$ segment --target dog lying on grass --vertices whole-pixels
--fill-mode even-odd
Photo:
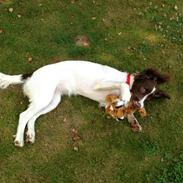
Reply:
[[[24,93],[29,99],[30,103],[27,109],[20,114],[17,130],[14,142],[15,145],[21,147],[24,145],[24,131],[27,124],[26,141],[34,144],[35,138],[35,122],[38,117],[51,111],[57,107],[60,102],[63,95],[80,95],[98,102],[100,106],[105,107],[105,96],[111,93],[120,96],[120,103],[127,104],[130,100],[132,91],[134,99],[142,108],[145,100],[151,95],[152,98],[170,97],[168,95],[158,89],[158,85],[166,82],[168,78],[167,75],[162,74],[152,69],[143,70],[143,72],[131,74],[126,72],[122,72],[118,70],[108,66],[86,61],[65,61],[54,64],[50,64],[40,68],[33,73],[28,74],[10,75],[0,73],[0,88],[4,89],[13,84],[23,84],[23,89]]]
[[[147,114],[145,108],[140,106],[139,103],[138,103],[134,101],[130,101],[124,106],[125,105],[120,105],[119,107],[120,100],[119,96],[117,96],[113,94],[108,94],[105,99],[106,103],[105,107],[105,111],[108,116],[113,118],[117,120],[118,121],[124,119],[126,116],[128,119],[130,124],[133,131],[141,131],[142,129],[142,128],[138,122],[134,117],[132,121],[132,117],[130,118],[135,112],[139,112],[141,117],[145,117]]]

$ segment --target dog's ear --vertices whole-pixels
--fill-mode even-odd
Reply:
[[[165,74],[162,74],[158,71],[154,69],[149,68],[149,69],[144,70],[142,73],[142,75],[145,75],[143,76],[147,78],[145,79],[151,79],[157,81],[158,84],[161,84],[169,81],[170,79],[169,75]]]
[[[170,99],[170,95],[165,92],[162,90],[157,89],[153,94],[148,97],[148,99],[150,99],[155,98],[153,99],[158,99],[162,98],[163,100],[163,98]]]

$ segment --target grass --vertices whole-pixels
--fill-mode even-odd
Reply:
[[[121,70],[132,72],[149,67],[154,67],[162,71],[170,73],[172,77],[170,84],[161,87],[166,89],[171,96],[171,101],[154,101],[146,105],[149,115],[146,119],[140,119],[143,127],[143,133],[132,133],[127,122],[119,123],[105,117],[104,111],[98,109],[96,103],[82,97],[65,97],[57,109],[39,119],[36,125],[36,141],[34,145],[26,145],[22,149],[14,147],[12,134],[15,134],[19,113],[25,109],[28,103],[27,99],[23,97],[21,87],[14,86],[0,92],[0,182],[17,183],[36,183],[40,182],[51,183],[90,183],[95,182],[100,183],[116,183],[127,182],[132,183],[173,182],[179,183],[183,182],[183,140],[183,120],[182,116],[183,96],[183,39],[182,35],[183,25],[183,2],[179,0],[148,1],[144,0],[140,1],[126,0],[103,1],[81,0],[70,1],[66,0],[58,1],[38,0],[26,1],[0,0],[0,27],[3,31],[0,35],[0,70],[5,73],[14,74],[30,72],[46,64],[54,63],[60,60],[75,59],[89,60],[103,64],[109,65]],[[74,38],[78,35],[87,35],[90,41],[90,47],[86,48],[75,47]],[[82,139],[77,142],[73,142],[71,132],[73,128],[78,130]],[[8,8],[13,8],[13,13],[9,12]],[[79,151],[73,150],[76,145]],[[27,61],[30,56],[32,61]]]

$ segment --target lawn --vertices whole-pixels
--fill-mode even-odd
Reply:
[[[144,120],[137,116],[143,128],[142,134],[132,132],[127,121],[119,122],[106,118],[103,110],[98,108],[97,103],[82,97],[64,97],[58,108],[50,113],[39,118],[36,125],[36,141],[33,145],[27,144],[22,148],[18,148],[13,145],[13,136],[16,131],[19,113],[26,109],[29,100],[24,97],[20,86],[12,86],[5,90],[0,90],[0,183],[111,183],[170,183],[183,183],[183,67],[183,0],[143,0],[139,1],[131,0],[51,0],[0,0],[0,72],[15,74],[31,72],[44,65],[58,62],[62,60],[75,59],[89,60],[114,67],[123,71],[135,72],[150,67],[156,68],[171,75],[171,82],[161,87],[171,95],[171,100],[159,101],[153,101],[145,105],[149,115]],[[84,35],[88,37],[90,43],[89,47],[79,47],[75,45],[75,38],[79,35]]]

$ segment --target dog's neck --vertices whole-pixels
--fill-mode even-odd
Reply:
[[[135,77],[134,74],[130,74],[130,78],[128,73],[127,72],[127,78],[128,82],[125,82],[129,85],[130,89],[131,89],[133,85]],[[128,79],[128,77],[129,77],[129,78]]]

